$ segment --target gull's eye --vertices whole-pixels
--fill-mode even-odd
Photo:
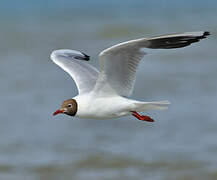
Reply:
[[[72,104],[68,104],[67,107],[70,107],[68,108],[72,107]]]

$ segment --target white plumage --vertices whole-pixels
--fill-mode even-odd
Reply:
[[[140,61],[146,53],[142,51],[142,48],[163,49],[179,48],[187,46],[204,38],[209,35],[209,32],[200,31],[196,32],[188,32],[180,34],[175,34],[149,38],[143,38],[124,42],[106,49],[99,54],[100,71],[81,60],[89,60],[90,57],[78,51],[64,49],[53,51],[50,58],[59,66],[68,73],[69,73],[76,84],[79,92],[78,96],[74,97],[78,105],[76,116],[83,118],[91,118],[102,119],[119,117],[130,114],[134,111],[143,111],[153,109],[163,109],[167,107],[169,103],[168,101],[152,102],[142,102],[133,100],[126,98],[132,94],[136,77],[136,71]]]

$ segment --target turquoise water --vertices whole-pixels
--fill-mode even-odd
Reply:
[[[23,0],[18,2],[2,2],[1,10],[0,53],[0,90],[1,94],[0,123],[0,179],[8,180],[23,179],[34,180],[38,179],[109,180],[192,180],[217,179],[217,121],[216,117],[217,95],[217,86],[216,82],[217,72],[216,49],[217,45],[216,2],[212,1],[191,1],[187,3],[176,1],[161,1],[158,5],[153,2],[127,1],[110,2],[88,1],[83,2],[67,1],[42,1],[28,2]],[[169,109],[165,111],[153,111],[147,112],[156,122],[151,124],[138,121],[132,116],[111,120],[81,120],[65,116],[52,117],[52,113],[58,108],[62,100],[70,98],[76,95],[77,91],[70,77],[52,62],[49,57],[52,50],[60,48],[68,48],[82,51],[91,56],[90,64],[98,67],[97,57],[100,51],[112,45],[126,40],[163,34],[188,31],[205,30],[211,31],[212,36],[196,44],[182,49],[172,50],[147,50],[148,54],[141,63],[138,70],[135,88],[132,98],[146,100],[168,100],[172,103]]]

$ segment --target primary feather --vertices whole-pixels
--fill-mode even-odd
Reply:
[[[71,50],[65,49],[61,49],[63,50],[56,50],[52,52],[50,56],[54,63],[55,63],[59,66],[70,75],[75,82],[76,85],[80,94],[88,93],[89,92],[94,88],[96,81],[98,77],[98,70],[92,66],[88,64],[81,61],[82,60],[87,60],[88,56],[78,51]]]
[[[112,89],[116,91],[119,95],[126,96],[131,96],[134,87],[136,76],[136,71],[139,63],[146,53],[142,51],[142,48],[164,49],[179,48],[187,46],[204,38],[209,35],[209,32],[199,31],[197,32],[190,32],[179,34],[175,34],[162,36],[151,38],[145,38],[133,40],[121,43],[111,47],[101,52],[99,56],[100,70],[98,81],[97,81],[95,90],[107,93],[113,93]],[[106,82],[108,84],[105,86]]]

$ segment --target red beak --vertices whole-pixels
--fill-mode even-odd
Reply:
[[[64,112],[64,110],[59,109],[53,113],[53,117],[54,116],[56,115]]]

